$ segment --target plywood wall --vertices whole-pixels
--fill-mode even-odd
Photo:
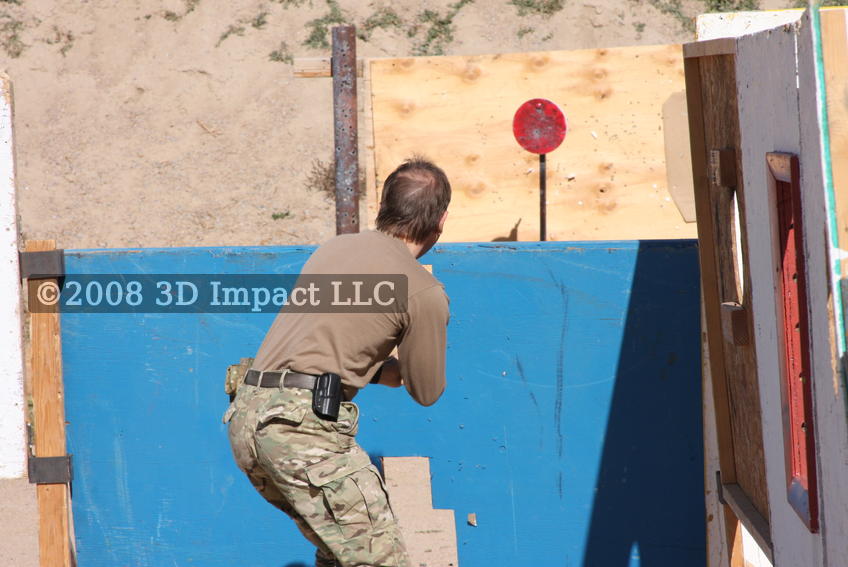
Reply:
[[[435,160],[448,174],[455,190],[443,241],[488,241],[509,236],[516,223],[518,240],[538,240],[538,157],[523,150],[512,137],[512,117],[522,102],[535,97],[548,98],[565,110],[569,129],[564,144],[548,156],[548,232],[551,240],[575,240],[695,238],[695,225],[684,222],[667,189],[662,106],[685,87],[680,46],[663,46],[472,56],[438,57],[373,60],[370,65],[375,167],[369,182],[368,199],[373,219],[382,181],[398,163],[416,152]]]

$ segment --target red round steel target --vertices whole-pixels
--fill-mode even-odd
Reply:
[[[556,104],[546,99],[537,98],[529,100],[521,105],[516,112],[513,121],[513,133],[518,143],[527,151],[538,154],[546,154],[557,148],[565,138],[567,127],[565,116]]]

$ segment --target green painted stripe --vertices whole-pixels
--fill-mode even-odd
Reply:
[[[846,352],[846,336],[843,315],[843,298],[840,290],[841,270],[841,261],[834,252],[839,249],[838,230],[832,167],[831,147],[827,103],[826,83],[824,73],[823,51],[819,2],[815,0],[810,0],[810,7],[815,57],[815,69],[819,123],[820,127],[820,143],[822,153],[827,215],[828,219],[828,231],[830,240],[831,280],[838,347],[840,356]]]

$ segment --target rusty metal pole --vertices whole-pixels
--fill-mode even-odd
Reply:
[[[332,64],[334,119],[336,210],[336,229],[338,234],[359,232],[359,190],[356,74],[357,66],[355,25],[344,25],[332,28]]]

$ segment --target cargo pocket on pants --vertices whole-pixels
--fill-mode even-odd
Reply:
[[[257,430],[261,429],[273,422],[278,422],[293,426],[297,426],[303,422],[307,412],[308,408],[303,405],[291,400],[285,398],[281,399],[272,399],[258,411]]]
[[[310,483],[321,490],[326,506],[341,531],[343,538],[347,540],[370,535],[376,511],[380,506],[380,497],[376,494],[372,494],[373,490],[363,486],[365,475],[374,475],[368,455],[360,449],[353,452],[337,455],[306,468],[306,474]],[[371,484],[375,484],[379,489],[379,478],[374,478]]]
[[[338,421],[332,424],[334,429],[338,434],[338,443],[340,448],[344,450],[351,450],[356,444],[355,437],[358,431],[359,419],[359,408],[354,402],[342,401]]]

